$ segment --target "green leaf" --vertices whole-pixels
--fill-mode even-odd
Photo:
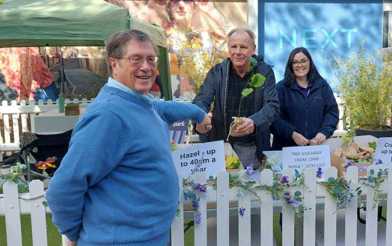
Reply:
[[[241,93],[242,97],[246,97],[250,95],[253,91],[253,88],[247,88],[243,89]]]
[[[264,83],[266,79],[265,76],[261,75],[260,73],[258,73],[254,74],[251,78],[251,80],[250,84],[253,88],[257,88],[263,86]]]

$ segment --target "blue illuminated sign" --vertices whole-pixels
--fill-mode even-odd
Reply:
[[[308,48],[311,53],[317,67],[322,75],[331,85],[335,91],[339,82],[336,77],[335,69],[333,66],[335,60],[347,57],[353,52],[357,52],[361,48],[370,53],[377,52],[378,49],[382,48],[382,28],[383,6],[381,2],[373,3],[336,3],[337,1],[333,3],[309,3],[281,2],[277,1],[271,2],[267,2],[263,4],[264,10],[264,32],[261,39],[264,44],[264,54],[266,61],[274,66],[274,70],[278,81],[282,79],[288,56],[291,50],[296,47],[302,46]]]

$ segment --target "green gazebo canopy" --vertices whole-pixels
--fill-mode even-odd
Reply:
[[[104,42],[111,33],[122,30],[134,28],[142,30],[148,33],[159,46],[165,46],[165,37],[163,32],[158,27],[138,21],[130,17],[127,10],[101,0],[9,0],[5,0],[3,4],[0,4],[0,47],[41,46],[102,46]]]
[[[168,62],[168,56],[166,46],[166,37],[162,29],[156,26],[139,21],[130,16],[128,10],[118,7],[103,0],[5,0],[2,4],[0,0],[0,47],[29,47],[52,46],[104,46],[104,42],[112,33],[123,30],[134,29],[138,29],[148,33],[158,47],[160,60],[159,65],[160,74],[163,88],[163,93],[166,99],[171,99],[171,89]]]

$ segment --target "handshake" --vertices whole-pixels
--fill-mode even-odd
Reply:
[[[206,133],[212,129],[211,119],[212,117],[212,113],[207,113],[205,117],[202,122],[196,125],[196,130],[198,133],[202,133],[202,134]]]

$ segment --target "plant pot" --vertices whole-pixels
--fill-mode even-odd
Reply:
[[[385,126],[385,128],[380,130],[364,129],[356,129],[355,131],[355,135],[358,136],[367,135],[371,135],[378,138],[385,137],[392,137],[392,128],[388,126]]]

